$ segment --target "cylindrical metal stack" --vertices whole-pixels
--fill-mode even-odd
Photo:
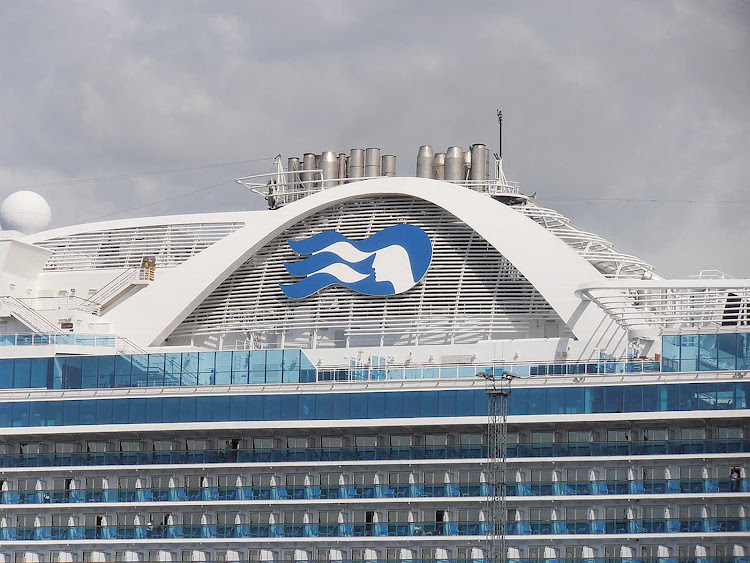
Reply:
[[[300,174],[299,171],[301,169],[300,160],[298,157],[290,157],[288,160],[288,173],[287,182],[289,183],[289,187],[291,191],[295,191],[299,189]]]
[[[339,184],[345,183],[348,175],[347,164],[347,155],[344,153],[339,153],[338,158],[338,172]]]
[[[487,177],[486,160],[487,158],[485,153],[487,150],[484,144],[474,144],[471,148],[471,166],[469,178],[473,181],[485,181]]]
[[[301,189],[304,191],[308,191],[315,187],[313,182],[314,178],[314,174],[312,171],[316,169],[316,155],[313,153],[304,153],[303,158],[302,169],[303,171],[301,175],[302,184]]]
[[[465,163],[463,150],[459,147],[454,146],[448,149],[445,155],[445,180],[452,182],[461,182],[464,178]]]
[[[380,172],[381,156],[379,148],[367,148],[365,152],[365,177],[376,177],[380,176]]]
[[[321,154],[320,163],[320,168],[322,172],[322,183],[323,187],[330,187],[338,185],[338,157],[334,151],[325,151]]]
[[[351,149],[350,153],[349,168],[349,177],[353,179],[358,179],[364,177],[365,153],[364,149]]]
[[[421,147],[420,147],[417,158],[416,176],[420,178],[433,178],[433,168],[434,152],[431,146],[426,145]]]
[[[446,153],[435,153],[433,163],[433,173],[432,177],[437,180],[445,180],[445,165]]]
[[[396,177],[396,155],[382,155],[382,175],[386,177]]]

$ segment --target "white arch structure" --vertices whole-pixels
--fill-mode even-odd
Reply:
[[[437,205],[461,220],[487,241],[512,263],[543,296],[580,341],[590,350],[620,342],[625,338],[625,333],[610,317],[595,305],[575,295],[575,290],[584,283],[603,282],[604,276],[570,247],[537,223],[490,197],[447,182],[417,178],[382,178],[343,185],[313,194],[273,211],[246,213],[246,226],[237,230],[177,267],[159,273],[155,282],[104,315],[101,320],[110,322],[115,332],[142,346],[158,346],[216,288],[238,267],[285,229],[310,216],[333,205],[364,196],[398,195],[415,197]]]

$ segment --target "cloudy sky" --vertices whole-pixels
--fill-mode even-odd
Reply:
[[[376,146],[399,157],[399,175],[413,175],[418,146],[428,143],[439,149],[482,141],[497,150],[496,107],[504,112],[504,156],[506,173],[542,204],[558,209],[581,227],[611,239],[621,250],[639,255],[666,276],[688,276],[713,267],[737,276],[750,277],[750,1],[599,0],[591,1],[304,1],[294,2],[204,1],[0,1],[0,198],[22,187],[40,192],[51,203],[54,227],[112,217],[260,208],[263,202],[233,182],[236,177],[270,170],[272,156]]]

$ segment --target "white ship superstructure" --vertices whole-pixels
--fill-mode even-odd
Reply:
[[[264,176],[238,180],[267,199],[268,210],[127,219],[44,230],[50,209],[35,195],[17,195],[0,213],[5,224],[0,247],[0,563],[145,561],[352,561],[492,562],[496,561],[747,562],[749,535],[750,280],[713,274],[684,280],[663,279],[646,263],[535,202],[505,178],[499,158],[492,173],[488,148],[475,145],[436,153],[429,147],[419,149],[416,177],[395,177],[395,158],[373,149],[304,154]],[[488,451],[488,377],[511,385],[503,444],[505,482],[497,482]]]

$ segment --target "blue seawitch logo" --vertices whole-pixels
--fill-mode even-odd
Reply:
[[[399,224],[384,229],[363,240],[353,241],[336,231],[325,231],[301,241],[287,240],[293,251],[300,255],[310,255],[300,261],[293,263],[285,262],[284,266],[291,275],[304,278],[294,283],[278,285],[289,298],[300,299],[307,297],[328,286],[337,284],[367,295],[382,296],[400,294],[415,286],[425,275],[432,259],[432,245],[426,233],[418,227],[408,224]]]

